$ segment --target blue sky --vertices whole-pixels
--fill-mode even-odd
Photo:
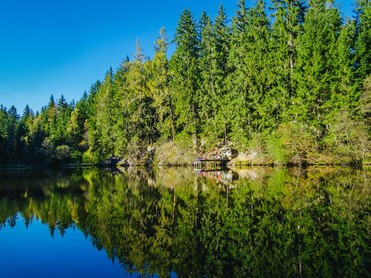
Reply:
[[[219,6],[222,2],[230,19],[234,14],[238,0],[165,0],[151,1],[113,0],[109,1],[97,0],[14,0],[10,1],[0,0],[0,103],[8,107],[15,105],[20,115],[27,103],[35,112],[48,103],[51,93],[57,99],[63,94],[68,102],[73,99],[78,100],[87,89],[98,79],[102,80],[111,65],[115,70],[127,55],[132,58],[136,50],[136,39],[138,38],[146,55],[153,56],[153,44],[157,37],[161,27],[165,27],[170,41],[172,40],[180,14],[184,8],[190,8],[195,17],[199,17],[203,10],[213,17],[216,15]],[[347,16],[351,16],[351,0],[343,0],[342,5],[342,10]],[[247,7],[252,5],[252,0],[246,0]]]

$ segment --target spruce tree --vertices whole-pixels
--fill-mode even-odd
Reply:
[[[213,121],[215,117],[216,104],[215,99],[215,89],[212,68],[213,60],[215,56],[213,52],[215,49],[214,44],[215,40],[215,36],[213,32],[213,25],[210,17],[204,10],[197,24],[197,28],[199,40],[199,52],[198,63],[200,75],[199,102],[199,110],[198,110],[200,121],[200,125],[202,128],[203,135],[207,137],[214,136],[215,134],[213,126]]]
[[[150,83],[151,97],[153,98],[153,102],[152,106],[156,109],[156,112],[158,116],[158,128],[161,134],[165,134],[168,136],[171,134],[172,141],[174,141],[175,135],[174,110],[173,103],[173,97],[172,92],[169,87],[169,83],[170,75],[169,69],[168,60],[166,55],[168,46],[168,42],[165,29],[161,28],[160,32],[160,36],[155,43],[155,55],[153,60],[151,64],[151,69],[152,71]]]
[[[335,53],[334,51],[332,61],[334,64],[333,68],[334,72],[331,87],[331,99],[328,103],[328,106],[332,108],[333,111],[338,111],[342,109],[346,109],[350,111],[356,111],[359,104],[359,98],[360,92],[357,92],[357,88],[354,80],[355,73],[353,67],[353,60],[354,54],[352,50],[353,43],[354,21],[348,19],[345,24],[341,25],[339,34],[337,40]]]
[[[272,90],[273,76],[272,69],[273,65],[271,43],[271,32],[269,19],[266,14],[265,1],[259,0],[255,4],[247,13],[247,17],[248,23],[246,33],[247,38],[246,45],[246,55],[244,60],[247,69],[246,76],[246,81],[248,93],[247,96],[247,105],[249,116],[251,120],[251,128],[253,132],[261,132],[266,129],[271,129],[275,128],[279,120],[279,113],[278,115],[279,104],[275,95],[272,95]]]
[[[336,91],[332,91],[338,83],[337,74],[339,57],[336,55],[338,49],[337,44],[342,22],[339,11],[334,5],[325,0],[312,0],[307,14],[305,19],[304,32],[300,39],[300,47],[298,50],[298,68],[297,75],[298,79],[296,104],[293,106],[294,116],[303,122],[314,125],[319,133],[324,126],[326,117],[330,113],[334,102],[331,100],[336,98]]]
[[[279,103],[279,109],[282,119],[286,120],[288,116],[288,106],[292,104],[295,98],[296,90],[297,87],[294,75],[296,66],[298,42],[298,37],[303,33],[303,26],[306,8],[304,0],[272,0],[273,8],[273,15],[274,20],[272,36],[272,50],[274,65],[272,68],[274,72],[274,77],[275,82],[272,89],[273,90],[272,95],[274,95]]]
[[[96,128],[96,132],[98,140],[97,145],[99,151],[99,155],[100,159],[104,159],[108,156],[115,155],[114,143],[115,133],[113,126],[114,126],[114,116],[113,111],[116,104],[114,100],[113,79],[113,72],[111,68],[107,73],[105,78],[97,94],[97,109]]]
[[[230,53],[228,59],[228,75],[226,83],[226,99],[229,101],[225,103],[224,111],[230,123],[231,136],[234,141],[244,145],[251,134],[251,116],[248,110],[248,89],[246,77],[247,76],[248,68],[245,62],[245,58],[248,51],[247,47],[248,11],[245,4],[245,0],[240,0],[238,3],[238,9],[232,21],[232,32],[230,40]]]
[[[144,144],[147,143],[153,139],[152,137],[154,132],[154,123],[153,119],[154,117],[152,109],[150,107],[152,100],[150,97],[150,91],[148,87],[148,79],[145,67],[145,56],[142,52],[142,50],[138,39],[137,42],[137,52],[131,65],[127,77],[128,86],[129,110],[130,120],[133,127],[133,139],[135,140],[139,147],[143,147]]]
[[[186,134],[192,135],[196,148],[198,148],[198,142],[199,138],[198,134],[200,129],[198,108],[199,106],[199,83],[200,77],[198,64],[199,46],[199,41],[196,30],[196,23],[190,10],[184,9],[179,20],[174,40],[176,45],[176,49],[171,59],[171,69],[173,73],[173,76],[171,84],[171,89],[175,94],[175,103],[176,125]]]
[[[114,76],[116,91],[117,91],[116,95],[117,109],[115,113],[116,117],[115,130],[116,128],[118,138],[119,138],[117,142],[115,142],[116,148],[118,153],[123,154],[125,153],[128,143],[132,137],[134,132],[133,129],[133,125],[131,125],[130,113],[129,112],[131,100],[130,97],[128,79],[128,74],[130,70],[131,64],[128,56],[122,62],[119,68],[116,72]]]
[[[366,77],[371,74],[371,9],[370,0],[356,0],[355,3],[355,17],[356,23],[355,34],[354,57],[353,64],[355,71],[355,83],[358,94],[362,93],[363,87],[363,83]]]
[[[18,129],[19,123],[18,124],[19,116],[17,110],[14,105],[12,105],[7,112],[8,115],[7,120],[7,136],[6,147],[5,149],[7,154],[7,158],[8,158],[10,162],[18,162],[20,153],[19,152],[19,143],[20,145],[19,139],[17,136]]]
[[[225,137],[226,133],[226,129],[228,122],[228,117],[226,116],[229,100],[226,96],[226,78],[228,75],[228,67],[227,63],[229,54],[229,49],[230,29],[225,11],[221,4],[213,24],[208,15],[204,11],[199,21],[199,28],[200,46],[199,55],[200,81],[199,108],[200,122],[202,126],[202,133],[207,142],[213,144],[217,143],[219,138]]]
[[[6,145],[7,145],[8,133],[8,116],[6,107],[4,107],[1,103],[0,108],[0,146],[1,150],[3,150],[0,155],[0,164],[6,163],[8,160]]]

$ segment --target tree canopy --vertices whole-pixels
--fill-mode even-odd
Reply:
[[[95,82],[79,101],[68,103],[63,94],[58,100],[51,96],[48,104],[35,114],[27,105],[21,117],[14,106],[0,108],[0,146],[4,150],[0,155],[0,163],[34,162],[38,163],[77,162],[95,163],[111,156],[132,155],[150,145],[170,141],[176,144],[184,144],[200,153],[221,144],[230,144],[242,150],[251,149],[258,144],[276,161],[286,162],[295,156],[314,159],[331,155],[353,162],[368,161],[370,154],[370,114],[367,109],[369,102],[371,15],[369,0],[357,0],[354,4],[354,18],[344,18],[335,0],[273,0],[269,5],[263,0],[257,0],[248,8],[244,0],[237,2],[236,14],[229,18],[222,5],[214,19],[204,11],[198,20],[187,8],[181,13],[174,37],[171,41],[175,46],[175,50],[171,55],[167,52],[169,43],[165,29],[161,28],[158,40],[154,44],[155,54],[152,60],[144,54],[138,40],[137,52],[132,59],[125,58],[118,69],[109,69],[104,80]],[[284,148],[287,153],[278,155],[274,149]]]

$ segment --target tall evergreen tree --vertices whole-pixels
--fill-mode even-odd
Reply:
[[[203,105],[200,114],[202,113],[202,118],[207,120],[203,123],[205,131],[205,135],[214,142],[217,139],[226,136],[228,120],[228,108],[227,104],[229,100],[226,96],[226,79],[228,75],[228,68],[227,64],[230,50],[229,42],[231,33],[226,13],[222,5],[220,5],[217,15],[213,24],[207,21],[207,17],[201,18],[201,23],[205,22],[201,32],[200,66],[201,76],[203,77],[202,84],[203,92],[201,97]]]
[[[99,89],[97,96],[97,111],[96,128],[96,132],[98,136],[98,147],[100,151],[99,156],[102,158],[108,156],[114,155],[115,153],[114,145],[115,131],[113,127],[115,120],[113,112],[116,104],[114,100],[113,77],[113,72],[111,67],[106,75],[105,79]]]
[[[246,53],[248,52],[247,46],[248,10],[245,4],[245,0],[240,0],[238,3],[238,8],[232,22],[232,32],[230,42],[230,53],[228,63],[229,74],[227,78],[227,93],[226,97],[229,101],[225,104],[225,111],[230,123],[231,134],[233,141],[239,142],[243,144],[248,142],[247,140],[251,134],[251,116],[248,111],[248,89],[246,77],[249,70],[245,62]]]
[[[12,106],[11,106],[7,112],[8,116],[7,131],[7,137],[6,148],[7,156],[10,162],[17,162],[20,158],[19,147],[20,141],[17,135],[19,123],[18,124],[19,116],[17,110],[14,105]]]
[[[115,129],[116,129],[119,140],[115,142],[117,153],[123,154],[126,150],[129,142],[133,135],[133,130],[129,111],[131,102],[130,95],[129,85],[128,80],[128,74],[130,70],[131,66],[130,60],[128,56],[126,59],[122,61],[122,63],[114,76],[116,91],[116,101],[118,105],[115,113],[116,117]]]
[[[210,16],[204,11],[198,21],[197,28],[199,39],[199,52],[198,63],[200,74],[200,79],[199,108],[199,112],[200,124],[203,128],[202,127],[202,131],[206,136],[215,135],[215,134],[209,130],[213,130],[213,120],[215,117],[215,95],[213,79],[212,66],[213,54],[215,38],[213,31],[213,25]]]
[[[337,111],[340,109],[346,109],[350,111],[356,111],[359,103],[358,103],[360,92],[358,92],[354,81],[353,58],[354,54],[352,53],[353,37],[354,27],[353,20],[347,20],[346,23],[341,25],[336,45],[336,50],[333,54],[332,61],[336,64],[333,66],[334,72],[331,87],[331,99],[328,103],[328,106],[332,108],[333,111]]]
[[[274,14],[273,15],[274,20],[272,37],[273,47],[273,60],[275,63],[273,67],[275,81],[273,94],[275,95],[280,103],[280,111],[283,119],[287,119],[287,111],[288,105],[292,103],[295,98],[296,90],[297,87],[295,82],[294,73],[296,65],[297,56],[298,38],[303,32],[303,26],[306,8],[304,0],[272,0]]]
[[[355,17],[356,23],[355,34],[354,57],[353,65],[355,69],[355,75],[356,87],[359,94],[362,92],[363,86],[363,82],[367,76],[371,74],[371,11],[371,7],[370,0],[356,0],[355,3]]]
[[[147,73],[145,67],[145,56],[142,51],[139,41],[137,39],[137,52],[131,65],[127,77],[129,98],[130,102],[129,107],[129,112],[131,121],[131,125],[133,128],[132,139],[135,139],[139,145],[139,147],[143,147],[144,144],[153,140],[153,136],[155,132],[154,117],[152,109],[150,108],[152,101],[150,97],[150,91],[148,87]]]
[[[165,29],[163,27],[160,31],[160,36],[155,43],[155,54],[154,58],[152,62],[152,72],[150,84],[150,89],[152,93],[153,103],[153,107],[155,108],[159,118],[158,124],[159,124],[158,128],[162,134],[167,134],[168,136],[171,132],[171,137],[174,142],[175,133],[174,112],[172,91],[170,90],[169,85],[170,74],[169,69],[168,60],[166,55],[168,46],[168,41],[166,35]]]
[[[298,62],[300,69],[297,70],[298,81],[297,98],[298,102],[293,108],[295,114],[295,118],[298,118],[305,122],[310,123],[319,128],[324,124],[325,118],[331,111],[333,105],[332,98],[335,99],[336,93],[332,87],[339,82],[336,78],[337,76],[337,61],[340,57],[337,57],[337,44],[342,22],[339,11],[334,5],[325,0],[312,0],[305,20],[304,29],[304,33],[300,38],[300,47],[298,50]]]
[[[275,128],[279,120],[278,110],[279,106],[276,96],[272,90],[274,77],[272,70],[273,64],[271,42],[271,32],[269,19],[266,14],[265,2],[262,0],[257,0],[255,4],[248,12],[247,16],[248,24],[247,28],[246,55],[244,60],[247,69],[246,76],[246,84],[248,89],[247,102],[247,107],[251,124],[251,128],[253,132],[261,132],[265,129],[269,129]]]
[[[6,148],[8,136],[8,116],[6,107],[5,107],[2,105],[0,105],[0,149],[3,150],[0,154],[0,164],[5,163],[7,162],[8,158]]]
[[[31,142],[31,133],[34,119],[34,115],[33,112],[28,105],[26,105],[19,123],[17,134],[20,143],[18,147],[18,151],[25,161],[29,158],[29,146]]]
[[[171,84],[171,88],[175,93],[176,102],[175,103],[176,110],[175,108],[177,126],[187,134],[192,134],[193,136],[196,148],[198,148],[199,119],[198,109],[199,103],[199,99],[198,95],[199,91],[199,81],[200,77],[198,64],[199,46],[199,41],[196,30],[196,23],[190,11],[185,9],[182,13],[179,20],[174,40],[176,48],[171,60],[171,68],[174,73]]]

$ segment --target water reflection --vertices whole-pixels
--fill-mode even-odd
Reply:
[[[62,235],[70,226],[79,229],[86,236],[91,236],[93,247],[105,251],[110,259],[117,261],[129,272],[138,272],[148,275],[168,276],[173,272],[179,277],[268,277],[273,276],[302,277],[320,276],[331,277],[347,276],[356,277],[369,275],[370,259],[370,188],[369,183],[370,171],[366,169],[332,168],[260,168],[194,173],[192,168],[147,169],[129,168],[102,170],[91,168],[50,172],[2,173],[0,184],[0,227],[17,225],[16,217],[19,212],[27,225],[35,216],[47,225],[52,236],[57,232]]]

